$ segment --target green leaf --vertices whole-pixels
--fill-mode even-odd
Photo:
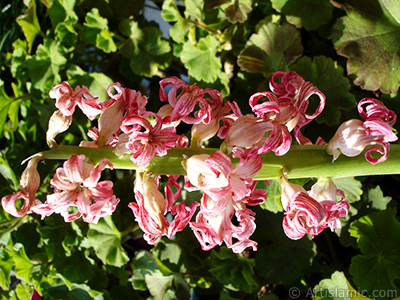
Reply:
[[[288,22],[294,25],[299,28],[303,27],[308,31],[317,29],[322,25],[326,24],[331,20],[334,7],[329,0],[304,0],[300,1],[296,0],[272,0],[272,5],[274,9],[283,14],[284,14]]]
[[[63,22],[67,20],[72,21],[78,21],[78,17],[75,12],[74,9],[76,1],[74,0],[53,0],[51,7],[48,9],[48,13],[53,26],[55,28],[60,24]]]
[[[213,260],[211,265],[213,266],[210,270],[211,274],[224,284],[230,284],[239,290],[244,291],[249,293],[257,289],[258,285],[255,279],[254,272],[255,263],[254,259],[250,259],[239,255],[232,252],[232,250],[225,247],[221,247],[219,251],[213,250],[211,254]]]
[[[58,24],[55,30],[55,32],[57,36],[60,41],[68,46],[72,46],[76,45],[78,35],[73,25],[74,25],[74,21],[68,21],[70,22],[66,22],[60,23]]]
[[[387,204],[392,200],[392,198],[388,196],[384,196],[382,191],[380,187],[376,186],[377,187],[371,188],[369,189],[367,193],[367,198],[370,203],[372,208],[378,210],[384,210],[387,208]]]
[[[49,90],[55,85],[61,81],[60,71],[61,69],[67,61],[63,54],[63,48],[56,41],[52,40],[46,40],[44,44],[39,45],[35,55],[27,58],[27,65],[30,77],[32,81],[34,87],[44,92],[44,91]]]
[[[274,213],[280,212],[284,211],[283,210],[281,202],[281,188],[280,184],[278,180],[270,180],[268,185],[263,182],[263,181],[258,184],[257,188],[264,188],[266,191],[267,197],[265,202],[260,205],[261,208],[268,210]]]
[[[350,272],[353,276],[353,279],[360,289],[367,290],[370,294],[374,291],[388,291],[390,290],[400,292],[400,289],[394,284],[394,280],[400,280],[400,223],[396,220],[394,211],[390,210],[386,210],[365,216],[354,222],[349,229],[350,234],[357,239],[358,245],[362,254],[353,257],[350,266]],[[386,293],[375,299],[386,299],[390,296]]]
[[[367,0],[360,3],[352,0],[346,7],[347,16],[338,19],[334,27],[336,35],[333,41],[338,54],[347,57],[347,70],[349,74],[354,77],[354,83],[364,89],[369,90],[380,90],[384,93],[396,92],[400,84],[400,48],[398,44],[400,37],[400,23],[393,24],[393,17],[389,20],[382,10],[376,0]],[[390,11],[397,12],[398,2],[384,1],[385,11]]]
[[[322,56],[317,56],[312,59],[308,57],[303,57],[294,64],[289,67],[305,78],[305,80],[312,82],[326,97],[325,107],[321,114],[316,119],[318,123],[325,123],[330,126],[333,126],[339,124],[342,113],[341,111],[350,109],[356,107],[356,102],[354,96],[349,92],[350,88],[349,80],[343,76],[343,69],[339,66],[330,58]]]
[[[11,278],[10,274],[13,266],[14,264],[13,257],[13,253],[11,253],[6,250],[2,247],[1,249],[0,247],[0,285],[3,290],[7,290],[8,289],[11,282]]]
[[[162,5],[162,10],[161,15],[164,20],[168,22],[176,22],[180,19],[182,18],[180,13],[177,7],[175,0],[165,0]]]
[[[294,26],[286,23],[280,26],[280,25],[271,22],[260,27],[257,33],[252,35],[246,44],[244,49],[239,53],[238,62],[241,70],[251,73],[261,73],[268,79],[275,71],[286,71],[289,64],[297,57],[301,55],[303,49],[299,32]]]
[[[256,216],[257,231],[253,234],[252,239],[257,241],[259,245],[263,245],[257,252],[255,260],[257,273],[261,275],[268,282],[276,284],[293,284],[301,275],[303,270],[310,266],[316,253],[316,246],[308,234],[300,240],[291,240],[283,233],[282,223],[283,215],[270,213],[264,210],[258,210]]]
[[[193,19],[197,21],[199,21],[203,20],[204,11],[203,13],[204,7],[204,0],[184,0],[185,8],[186,6],[185,13],[185,17],[189,19]]]
[[[0,82],[0,137],[3,137],[4,127],[7,119],[8,113],[9,110],[13,100],[8,96],[4,90],[4,83],[1,79]]]
[[[129,38],[125,40],[123,44],[121,44],[120,49],[121,53],[124,57],[131,58],[140,51],[139,44],[143,37],[143,31],[139,28],[139,24],[133,20],[123,19],[119,24],[119,29],[121,33]]]
[[[360,300],[364,299],[366,300],[370,298],[365,297],[353,288],[348,281],[343,273],[343,272],[336,271],[332,275],[330,279],[326,279],[322,280],[319,284],[314,287],[313,292],[313,299],[316,300]]]
[[[181,59],[185,66],[188,70],[188,75],[198,80],[202,80],[208,83],[216,81],[218,77],[218,73],[222,66],[221,61],[216,55],[219,43],[215,37],[211,35],[208,35],[198,41],[197,46],[189,43],[185,43],[182,50],[181,55]]]
[[[337,187],[339,189],[343,191],[345,195],[345,199],[346,199],[351,203],[355,202],[360,200],[363,192],[361,188],[362,186],[361,182],[353,177],[344,177],[342,178],[332,178],[332,180]]]
[[[161,263],[154,258],[148,251],[142,250],[136,254],[132,266],[134,270],[133,276],[128,280],[131,282],[134,289],[144,290],[148,289],[150,293],[156,300],[173,299],[188,299],[190,294],[187,284],[180,276],[171,274],[170,270],[166,275],[160,270],[160,265],[164,268]]]
[[[234,24],[238,22],[241,23],[245,22],[247,20],[248,16],[252,9],[252,0],[233,0],[233,2],[230,6],[225,9],[225,15],[230,22]]]
[[[85,18],[84,29],[86,39],[100,49],[107,53],[115,52],[117,49],[108,27],[108,20],[100,15],[98,8],[94,8],[89,12],[88,12]]]
[[[29,5],[27,9],[24,14],[18,17],[16,21],[21,27],[28,43],[28,54],[32,50],[32,46],[35,39],[37,35],[41,33],[41,30],[36,11],[36,4],[35,0],[30,0]]]
[[[29,283],[31,279],[33,267],[34,265],[31,261],[26,254],[24,247],[22,244],[17,243],[13,246],[15,251],[13,254],[12,252],[8,250],[11,256],[12,254],[15,265],[15,274]]]
[[[101,259],[103,263],[118,267],[122,266],[130,260],[126,253],[121,244],[121,235],[116,227],[113,222],[111,216],[107,216],[99,220],[99,224],[89,224],[88,239],[89,243],[94,249],[97,256]]]
[[[130,67],[133,72],[139,75],[144,76],[151,77],[157,74],[158,70],[167,68],[169,66],[170,58],[170,51],[171,49],[169,43],[166,41],[161,39],[162,34],[160,30],[154,27],[147,27],[142,30],[143,34],[143,37],[140,41],[140,49],[130,61]]]

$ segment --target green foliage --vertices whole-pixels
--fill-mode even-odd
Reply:
[[[397,44],[400,34],[400,23],[387,11],[396,11],[397,3],[386,1],[368,0],[370,1],[350,1],[346,8],[347,17],[339,18],[335,26],[336,36],[334,43],[336,49],[339,54],[348,58],[347,65],[348,73],[355,76],[354,83],[368,90],[380,90],[385,93],[396,92],[400,84],[399,61],[399,50]],[[384,11],[382,8],[380,2],[383,3]]]
[[[391,210],[385,210],[361,218],[353,223],[349,229],[350,233],[353,237],[357,238],[357,242],[362,254],[353,257],[350,267],[350,271],[354,278],[354,282],[362,289],[367,290],[371,293],[376,290],[387,291],[392,290],[400,292],[400,288],[394,282],[399,278],[400,270],[400,224],[396,219],[394,215],[395,211]],[[389,293],[383,295],[383,292],[377,299],[389,299]]]
[[[275,72],[279,70],[286,71],[289,64],[296,58],[301,55],[303,48],[301,44],[300,35],[298,31],[292,26],[288,24],[279,25],[271,22],[260,27],[257,33],[252,35],[241,52],[238,58],[238,63],[241,69],[244,71],[252,73],[262,73],[267,79]]]
[[[303,134],[314,141],[319,135],[328,141],[344,119],[359,118],[355,102],[365,97],[378,98],[398,114],[400,110],[398,88],[400,84],[399,64],[400,8],[396,0],[353,0],[339,1],[317,0],[182,0],[149,1],[111,0],[23,0],[2,2],[0,24],[0,197],[19,191],[20,176],[25,166],[20,162],[31,154],[46,150],[46,134],[49,117],[56,109],[48,92],[59,82],[68,81],[72,87],[87,86],[91,94],[102,102],[110,98],[106,87],[115,82],[145,94],[153,111],[159,109],[159,80],[168,76],[176,76],[201,87],[218,89],[224,99],[236,101],[244,115],[250,112],[248,98],[256,92],[269,90],[269,77],[276,71],[296,71],[326,95],[325,111],[317,118],[317,125],[305,126]],[[0,299],[31,299],[34,288],[46,299],[272,299],[290,299],[290,288],[299,288],[299,299],[386,299],[400,296],[400,226],[398,220],[398,177],[392,176],[332,179],[350,203],[349,215],[341,220],[342,228],[330,233],[329,228],[313,240],[307,236],[295,242],[285,236],[281,225],[284,212],[281,203],[281,190],[279,181],[259,182],[257,188],[265,189],[268,200],[255,210],[257,227],[251,239],[257,242],[257,250],[236,254],[224,246],[204,252],[189,227],[170,239],[163,238],[152,247],[146,243],[127,204],[134,200],[132,172],[106,170],[103,175],[114,182],[114,191],[121,201],[112,217],[102,218],[98,224],[87,224],[79,220],[67,224],[58,214],[42,219],[34,213],[16,219],[0,209]],[[78,143],[87,137],[89,123],[78,108],[67,134],[56,136],[59,144]],[[50,180],[62,162],[45,161],[38,166],[42,184],[36,195],[37,200],[44,202],[51,189]],[[184,193],[182,200],[188,203],[200,202],[201,193]],[[393,291],[392,295],[372,297],[373,291]],[[309,111],[316,109],[315,99],[311,97]],[[166,22],[153,21],[151,11]],[[308,189],[311,181],[296,181]],[[179,126],[182,135],[191,129]],[[331,294],[341,290],[345,295]]]

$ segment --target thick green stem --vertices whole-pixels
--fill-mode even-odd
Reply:
[[[385,162],[374,165],[366,161],[363,153],[356,157],[346,157],[342,155],[334,162],[332,162],[332,157],[326,153],[326,145],[294,145],[286,155],[282,156],[277,156],[272,152],[260,155],[263,161],[263,166],[254,179],[259,180],[279,178],[279,172],[284,166],[288,171],[288,178],[295,178],[328,177],[344,177],[374,175],[395,174],[400,174],[400,145],[392,145],[390,149],[390,153],[389,157]],[[84,154],[89,160],[96,164],[103,158],[107,158],[112,162],[115,169],[125,169],[138,170],[139,168],[132,163],[129,155],[118,156],[113,153],[113,148],[109,147],[97,148],[87,148],[75,146],[58,146],[54,149],[38,153],[45,159],[55,159],[66,160],[72,155]],[[174,148],[169,150],[167,155],[162,157],[154,157],[149,166],[144,168],[156,174],[167,174],[182,175],[186,174],[182,164],[185,158],[198,154],[211,154],[218,150],[214,148]],[[238,164],[238,159],[233,159],[234,164]]]

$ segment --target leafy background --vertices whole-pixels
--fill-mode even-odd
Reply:
[[[314,140],[319,136],[329,140],[341,122],[357,116],[356,102],[365,97],[377,97],[395,112],[400,112],[398,90],[400,83],[400,8],[396,0],[356,0],[340,1],[318,0],[167,0],[163,1],[125,0],[7,0],[1,2],[0,35],[0,188],[2,196],[18,191],[19,177],[24,167],[20,163],[25,157],[44,149],[48,118],[54,110],[54,102],[48,96],[49,90],[60,81],[68,80],[72,86],[87,85],[91,93],[103,101],[107,99],[106,88],[115,81],[149,96],[149,110],[158,110],[158,80],[168,76],[178,76],[191,83],[220,90],[224,98],[238,102],[244,114],[249,112],[248,99],[255,92],[268,90],[269,77],[276,71],[294,70],[318,87],[327,96],[326,110],[304,132]],[[153,247],[148,246],[126,205],[133,200],[133,172],[116,170],[105,175],[115,182],[115,194],[122,200],[113,216],[102,219],[96,226],[79,221],[65,223],[57,214],[43,220],[32,214],[16,220],[0,209],[0,299],[30,299],[34,288],[47,299],[200,299],[289,299],[295,296],[302,299],[321,299],[390,299],[400,296],[400,240],[398,175],[334,179],[351,203],[350,215],[342,222],[343,228],[334,232],[325,231],[312,241],[308,236],[298,241],[291,241],[283,234],[279,184],[273,181],[267,186],[268,200],[257,211],[257,228],[254,238],[258,243],[258,252],[246,251],[238,256],[223,246],[204,253],[188,228],[170,240],[164,238]],[[86,135],[89,124],[86,118],[77,112],[70,130],[58,139],[61,144],[78,144]],[[50,191],[49,180],[60,163],[49,161],[38,166],[43,183],[36,198],[42,200]],[[185,194],[185,201],[199,201],[199,193]],[[298,182],[308,188],[315,179]],[[213,139],[208,146],[219,146]],[[348,291],[340,294],[331,291]]]

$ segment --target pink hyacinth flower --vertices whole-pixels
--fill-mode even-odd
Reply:
[[[211,108],[209,104],[215,97],[220,97],[219,92],[211,89],[201,89],[195,84],[189,85],[182,80],[176,77],[169,77],[160,81],[160,86],[159,97],[162,102],[168,101],[169,104],[172,108],[170,119],[169,122],[175,122],[181,120],[188,124],[196,124],[201,122],[208,124],[211,118]],[[210,95],[212,99],[205,99],[206,94]],[[172,86],[167,95],[166,88]],[[198,110],[194,111],[197,105],[200,106]],[[194,116],[191,116],[192,112]]]
[[[257,248],[257,243],[248,238],[254,233],[256,226],[254,220],[254,212],[249,209],[243,208],[244,209],[236,208],[235,210],[235,201],[231,198],[232,194],[228,193],[219,200],[213,199],[206,194],[203,194],[201,210],[196,217],[196,222],[191,222],[190,226],[201,245],[202,249],[206,251],[211,249],[218,245],[222,245],[223,242],[236,253],[241,253],[246,247],[252,247],[255,251]],[[240,226],[234,225],[231,220],[234,214]],[[232,239],[237,239],[238,241],[234,243]]]
[[[342,191],[338,189],[330,179],[322,178],[312,187],[311,191],[307,192],[300,186],[290,183],[285,177],[281,177],[282,195],[282,204],[286,212],[283,221],[283,228],[286,235],[291,239],[296,240],[301,238],[308,233],[313,237],[329,226],[332,230],[342,227],[339,218],[347,216],[349,207],[348,201],[344,199],[344,195]],[[341,198],[337,202],[337,197]]]
[[[32,209],[35,213],[42,214],[42,218],[50,211],[61,214],[67,223],[82,217],[85,222],[96,224],[101,217],[112,214],[120,200],[115,197],[112,190],[113,184],[111,181],[99,181],[102,171],[107,165],[112,168],[111,162],[106,159],[101,160],[96,167],[84,161],[85,155],[72,155],[68,161],[64,162],[63,168],[58,168],[55,175],[50,182],[54,189],[54,193],[47,196],[46,202],[42,205],[37,206]],[[76,207],[78,211],[73,213],[69,211],[70,207]]]
[[[163,128],[163,120],[156,114],[148,113],[149,117],[151,115],[155,117],[155,122],[154,127],[149,120],[139,116],[134,116],[125,118],[120,129],[124,132],[120,137],[116,149],[116,153],[123,154],[132,154],[131,159],[134,164],[141,168],[143,168],[149,165],[151,160],[155,155],[159,156],[163,156],[167,154],[167,150],[178,145],[187,145],[187,138],[183,136],[177,135],[174,127],[167,127]]]
[[[174,205],[174,203],[180,195],[181,189],[176,180],[178,176],[168,175],[169,179],[165,187],[165,198],[158,188],[158,180],[149,173],[145,173],[137,172],[134,189],[136,202],[132,202],[127,205],[131,208],[140,227],[144,232],[144,239],[151,245],[157,242],[163,236],[171,237],[186,227],[195,212],[198,203],[194,202],[190,207],[186,206],[183,202]],[[170,224],[165,215],[169,212],[174,216],[174,220]],[[176,194],[172,192],[171,186],[175,186],[177,190]]]
[[[72,89],[68,82],[64,81],[56,85],[49,93],[50,98],[56,99],[56,107],[66,116],[72,116],[75,110],[76,105],[78,105],[84,114],[91,120],[92,120],[99,114],[103,111],[103,105],[95,98],[90,94],[87,87],[85,86]]]

